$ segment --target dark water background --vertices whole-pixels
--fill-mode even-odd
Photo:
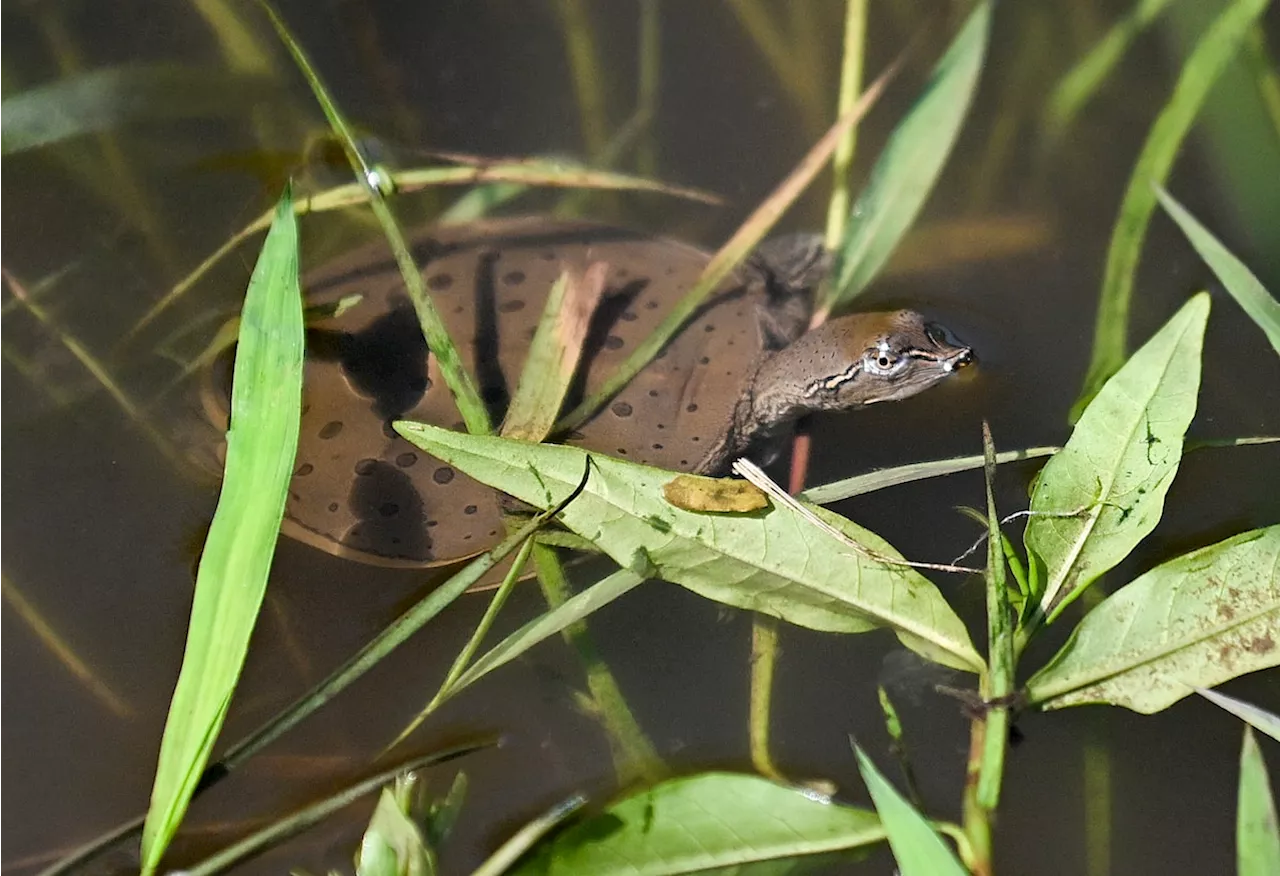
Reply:
[[[184,636],[195,548],[211,515],[217,488],[173,468],[35,321],[17,309],[4,315],[4,341],[75,397],[63,406],[4,359],[3,573],[131,708],[116,716],[69,675],[6,602],[3,618],[5,870],[21,873],[143,809]],[[1203,11],[1186,2],[1144,37],[1054,152],[1038,151],[1038,118],[1048,89],[1129,4],[1001,4],[975,108],[921,225],[1016,215],[1051,229],[1047,243],[1023,253],[885,277],[864,297],[865,308],[910,304],[942,320],[981,352],[981,373],[911,401],[815,422],[811,484],[902,462],[978,452],[984,416],[1002,448],[1061,442],[1087,360],[1107,240],[1129,171]],[[259,98],[277,150],[299,150],[304,130],[323,131],[323,120],[254,7],[232,3],[282,72],[269,99],[247,94],[229,118],[156,118],[119,131],[115,166],[94,138],[9,157],[4,166],[3,266],[28,284],[67,268],[48,301],[60,324],[102,356],[159,294],[277,195],[280,178],[266,180],[250,117]],[[556,4],[333,2],[280,5],[353,122],[394,148],[403,167],[424,163],[408,146],[492,155],[586,154]],[[1084,873],[1084,748],[1096,744],[1109,755],[1114,873],[1224,873],[1232,870],[1239,722],[1194,696],[1153,717],[1095,706],[1021,718],[1024,741],[1011,753],[996,840],[1002,873]],[[651,196],[592,196],[584,213],[717,246],[820,133],[762,60],[725,3],[661,4],[661,90],[652,136],[658,177],[721,192],[730,202],[719,210]],[[831,777],[852,801],[866,802],[846,743],[851,732],[888,767],[874,685],[884,681],[898,697],[923,794],[938,815],[957,819],[969,728],[955,703],[930,692],[946,676],[911,664],[888,632],[842,637],[786,628],[776,690],[775,757],[791,775]],[[424,750],[484,732],[505,733],[507,745],[465,761],[472,792],[444,860],[446,873],[470,869],[518,824],[575,789],[608,793],[612,770],[603,734],[572,705],[581,672],[562,646],[550,642],[448,705],[416,738]],[[745,767],[749,617],[653,582],[591,618],[591,632],[645,731],[676,768]],[[465,598],[352,690],[195,805],[172,861],[222,845],[265,817],[313,799],[356,773],[426,699],[483,610],[481,599]],[[422,590],[427,576],[347,564],[285,539],[224,739],[248,732],[354,651]],[[201,17],[188,4],[62,2],[4,7],[5,96],[59,77],[59,61],[83,69],[161,59],[219,70],[225,62]],[[1280,147],[1273,128],[1253,126],[1239,77],[1214,92],[1170,179],[1170,189],[1254,268],[1270,290],[1280,289]],[[1259,447],[1198,452],[1185,459],[1158,530],[1108,580],[1117,585],[1172,555],[1280,519],[1280,450]],[[1280,367],[1262,335],[1226,296],[1216,291],[1194,439],[1280,433]],[[953,507],[981,503],[981,477],[965,475],[888,490],[836,506],[916,558],[948,561],[977,535]],[[874,75],[916,32],[925,34],[899,82],[861,130],[858,167],[864,171],[964,12],[941,2],[902,2],[873,8],[868,68]],[[1131,337],[1146,339],[1210,275],[1168,219],[1155,215],[1138,279]],[[636,3],[587,3],[603,71],[606,131],[617,130],[635,102]],[[251,865],[256,873],[347,864],[366,807]],[[834,101],[841,4],[803,4],[817,26],[805,45],[823,74],[822,107]],[[125,389],[144,399],[172,372],[172,364],[144,349],[117,364]],[[252,257],[246,248],[197,290],[203,308],[240,295]],[[306,259],[339,249],[354,224],[331,218],[303,222]],[[1280,684],[1270,672],[1226,684],[1225,692],[1280,709]],[[1005,512],[1023,507],[1032,467],[1004,468],[997,501]],[[982,617],[978,582],[939,580],[976,631]],[[820,227],[827,189],[821,185],[783,220],[786,229]],[[541,608],[534,588],[518,590],[497,631],[512,629]],[[1057,650],[1068,625],[1059,623],[1022,661],[1029,670]],[[547,210],[558,197],[538,193],[507,212]],[[431,195],[400,207],[405,215],[429,215]],[[777,22],[796,21],[781,2],[761,4]],[[346,182],[342,169],[319,169],[323,181]],[[1273,9],[1264,28],[1274,48],[1278,19]],[[887,856],[863,872],[889,872]]]

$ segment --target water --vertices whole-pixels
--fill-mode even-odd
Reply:
[[[16,309],[4,318],[4,465],[5,575],[129,709],[118,715],[73,679],[6,601],[4,620],[6,867],[21,873],[143,809],[181,648],[195,551],[213,509],[216,486],[170,465],[40,324]],[[1060,442],[1086,363],[1109,230],[1133,160],[1178,67],[1175,37],[1146,36],[1054,154],[1037,156],[1034,125],[1046,91],[1126,4],[1068,10],[1000,8],[990,58],[975,110],[920,227],[1009,216],[1049,232],[1033,250],[884,277],[863,299],[866,309],[910,305],[940,319],[981,352],[980,373],[911,401],[815,420],[811,483],[902,462],[976,452],[984,416],[1002,448]],[[236,7],[281,73],[267,113],[233,99],[221,119],[156,117],[126,126],[112,144],[92,138],[8,157],[3,218],[6,269],[29,285],[66,269],[44,302],[61,326],[104,358],[151,301],[277,195],[254,138],[294,152],[323,120],[256,13]],[[281,7],[351,118],[408,166],[417,146],[492,155],[586,154],[555,8],[497,3],[293,5]],[[1092,743],[1109,757],[1114,873],[1229,872],[1239,735],[1236,720],[1193,698],[1150,718],[1103,707],[1024,716],[1008,770],[996,840],[1002,872],[1085,871],[1085,749]],[[666,3],[661,7],[662,84],[652,145],[659,177],[723,193],[731,203],[719,210],[653,197],[591,197],[586,213],[715,247],[790,167],[819,130],[764,63],[726,5]],[[847,745],[850,732],[888,765],[873,689],[885,680],[898,696],[923,794],[938,815],[957,818],[968,725],[955,703],[930,692],[934,683],[960,680],[910,664],[887,632],[845,638],[787,628],[777,682],[774,755],[791,775],[833,778],[849,800],[865,801]],[[508,744],[464,762],[473,790],[444,862],[448,873],[470,868],[521,822],[577,789],[607,795],[612,773],[605,737],[572,703],[582,674],[566,648],[548,643],[447,706],[414,740],[423,750],[498,731]],[[748,619],[669,585],[649,584],[591,618],[592,634],[649,737],[677,768],[746,767]],[[175,863],[224,844],[270,814],[302,804],[357,774],[428,696],[484,607],[468,597],[340,699],[195,805]],[[424,574],[349,564],[285,540],[224,739],[245,734],[354,651],[427,586]],[[223,65],[211,31],[188,5],[39,6],[6,12],[9,95],[58,76],[57,46],[75,46],[82,69],[146,60]],[[1119,583],[1179,552],[1280,519],[1276,448],[1198,451],[1184,461],[1160,527],[1110,579]],[[1223,294],[1215,293],[1195,438],[1280,433],[1280,373],[1263,336]],[[1259,173],[1239,185],[1200,132],[1185,147],[1169,187],[1277,290],[1280,286],[1278,224],[1257,219],[1280,202],[1280,173]],[[981,502],[980,477],[967,474],[865,496],[836,506],[916,558],[948,561],[977,535],[952,506]],[[864,127],[858,147],[862,172],[910,101],[946,33],[930,4],[875,9],[868,70],[879,70],[925,21],[936,21],[898,84]],[[1135,296],[1132,338],[1147,338],[1208,275],[1169,221],[1154,219]],[[636,94],[634,6],[588,3],[598,42],[606,134],[625,122]],[[253,864],[253,872],[344,864],[366,813],[364,808]],[[170,330],[207,307],[234,302],[247,276],[248,250],[227,261],[167,323]],[[132,397],[150,399],[174,369],[152,350],[160,333],[112,366]],[[817,3],[811,55],[825,75],[822,107],[833,89],[840,5]],[[309,261],[342,249],[354,226],[331,218],[303,224]],[[1280,709],[1273,673],[1236,680],[1225,692]],[[1023,507],[1031,466],[1002,470],[998,502],[1005,512]],[[980,587],[949,578],[939,583],[978,630]],[[825,193],[818,189],[783,220],[787,229],[819,226]],[[500,633],[540,610],[536,590],[521,589],[503,614]],[[1065,626],[1035,644],[1023,665],[1038,666],[1065,637]],[[38,377],[74,399],[61,407],[16,365],[35,362]],[[547,210],[558,198],[541,193],[516,204],[514,213]],[[903,261],[936,254],[937,246],[907,241]],[[157,410],[166,426],[184,412],[180,395]],[[763,4],[774,20],[794,23],[782,3]],[[318,168],[318,179],[345,182],[341,168]],[[426,198],[404,206],[404,216],[427,215]],[[1251,146],[1275,155],[1274,131]]]

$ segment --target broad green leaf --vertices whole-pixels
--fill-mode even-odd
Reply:
[[[742,515],[702,514],[676,508],[665,500],[662,490],[671,473],[591,453],[591,470],[584,492],[557,517],[562,524],[595,543],[621,565],[643,575],[653,573],[715,601],[768,614],[808,628],[838,632],[861,632],[877,627],[891,627],[905,645],[933,661],[972,672],[983,666],[964,626],[932,583],[910,568],[875,562],[785,507]],[[408,440],[477,479],[530,504],[546,508],[578,485],[588,454],[581,449],[466,435],[427,425],[401,421],[395,427]],[[883,540],[837,515],[815,507],[815,513],[867,549],[895,559],[900,556]]]
[[[1264,759],[1251,730],[1246,727],[1241,755],[1241,770],[1238,795],[1237,836],[1237,876],[1273,876],[1280,871],[1280,826]]]
[[[1026,684],[1030,703],[1049,709],[1089,703],[1117,704],[1143,713],[1158,712],[1201,687],[1210,687],[1240,675],[1280,664],[1280,529],[1280,525],[1251,531],[1174,559],[1151,570],[1116,592],[1087,614],[1060,652]]]
[[[1163,207],[1178,224],[1201,257],[1240,306],[1266,334],[1273,348],[1280,354],[1280,302],[1271,296],[1254,274],[1173,198],[1161,188],[1157,187],[1156,194]]]
[[[926,818],[888,782],[861,748],[854,744],[859,770],[872,798],[902,876],[967,876],[968,872]]]
[[[855,205],[846,234],[837,254],[831,294],[819,309],[822,314],[841,308],[866,288],[884,264],[921,209],[951,151],[974,94],[986,52],[992,5],[985,1],[977,6],[933,71],[931,79],[910,113],[896,128],[872,170],[868,184]]]
[[[519,876],[578,873],[659,876],[688,873],[842,850],[866,848],[883,842],[886,834],[874,812],[840,805],[807,789],[787,787],[756,776],[722,773],[709,773],[671,780],[629,796],[559,833],[513,872]]]
[[[1244,721],[1256,729],[1280,742],[1280,716],[1245,701],[1225,695],[1217,691],[1197,687],[1197,692],[1210,701]]]
[[[25,90],[3,99],[2,152],[6,155],[54,144],[76,137],[105,131],[141,121],[240,116],[254,106],[266,103],[280,90],[268,78],[169,63],[157,63],[102,68]]]
[[[1050,621],[1098,577],[1121,561],[1155,526],[1163,510],[1163,499],[1179,467],[1185,432],[1195,412],[1200,376],[1201,347],[1210,304],[1207,292],[1194,297],[1109,380],[1082,415],[1065,447],[1044,466],[1033,491],[1025,539],[1029,554],[1043,569],[1039,612]]]
[[[211,752],[241,670],[251,634],[262,599],[283,514],[298,439],[303,361],[303,323],[298,271],[298,237],[290,195],[286,188],[246,293],[234,370],[232,408],[223,485],[199,567],[183,664],[169,711],[143,837],[143,873],[153,872],[180,822]]]
[[[1154,185],[1164,184],[1182,143],[1219,74],[1238,51],[1242,41],[1270,0],[1234,0],[1200,39],[1182,69],[1173,92],[1152,127],[1132,173],[1112,232],[1097,315],[1091,360],[1082,391],[1071,412],[1074,421],[1101,387],[1122,366],[1126,353],[1130,306],[1135,276],[1149,220],[1155,206]]]

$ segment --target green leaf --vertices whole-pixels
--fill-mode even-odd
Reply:
[[[303,361],[303,324],[298,272],[298,237],[290,194],[286,188],[246,293],[234,370],[232,408],[223,485],[199,567],[183,665],[169,711],[143,837],[143,874],[153,872],[180,822],[211,752],[240,673],[262,599],[283,514],[298,439]]]
[[[140,121],[239,116],[281,94],[268,77],[247,75],[170,63],[152,64],[134,64],[103,68],[22,91],[3,100],[2,152],[6,155],[55,144],[72,138],[109,130]]]
[[[1210,304],[1207,292],[1194,297],[1110,379],[1083,414],[1063,450],[1049,460],[1036,482],[1025,537],[1028,551],[1043,568],[1039,613],[1050,621],[1098,577],[1121,561],[1155,526],[1163,510],[1163,499],[1179,467],[1185,432],[1195,412],[1199,384],[1201,347]]]
[[[906,646],[943,665],[974,672],[983,665],[964,627],[933,584],[912,569],[873,561],[788,508],[738,515],[703,514],[676,508],[665,500],[662,487],[671,477],[669,472],[592,454],[591,472],[582,495],[558,515],[560,523],[593,542],[625,568],[653,568],[656,574],[715,601],[768,614],[808,628],[838,632],[862,632],[879,626],[892,628]],[[427,425],[400,421],[394,426],[406,439],[479,480],[534,506],[546,507],[577,486],[588,454],[581,449],[462,434]],[[897,559],[899,555],[884,540],[836,515],[816,507],[813,512],[871,551]]]
[[[1222,694],[1216,691],[1203,688],[1196,688],[1199,694],[1258,730],[1280,742],[1280,716],[1245,701]]]
[[[1280,354],[1280,302],[1271,296],[1254,274],[1173,198],[1161,188],[1157,187],[1156,195],[1165,209],[1181,228],[1201,257],[1236,301],[1255,323],[1263,330],[1274,349]]]
[[[1092,355],[1082,391],[1071,412],[1074,420],[1112,374],[1118,370],[1125,359],[1131,297],[1135,275],[1155,199],[1153,184],[1162,184],[1167,177],[1181,145],[1210,89],[1229,61],[1234,58],[1247,34],[1270,0],[1235,0],[1203,35],[1184,64],[1173,92],[1153,125],[1134,168],[1113,231],[1107,259],[1097,317]]]
[[[886,836],[874,812],[839,805],[809,790],[784,786],[756,776],[722,773],[710,773],[671,780],[621,799],[597,815],[582,820],[555,836],[513,872],[519,876],[559,873],[624,874],[628,876],[657,876],[688,873],[841,850],[865,848],[881,843]]]
[[[860,746],[854,744],[859,770],[875,805],[902,876],[967,876],[968,872],[925,817],[886,780]]]
[[[1265,762],[1252,732],[1246,727],[1241,755],[1241,770],[1238,795],[1237,844],[1238,876],[1272,876],[1280,871],[1280,827]]]
[[[1162,710],[1200,687],[1210,687],[1245,673],[1280,665],[1280,525],[1245,533],[1179,557],[1149,571],[1107,598],[1082,620],[1063,649],[1026,684],[1030,702],[1047,709],[1090,703],[1109,703],[1147,714]]]
[[[986,52],[992,5],[985,1],[977,6],[933,71],[931,79],[910,113],[895,129],[873,169],[868,183],[855,205],[844,240],[837,254],[832,292],[819,310],[824,314],[841,308],[866,288],[884,264],[921,209],[951,151],[974,94]]]

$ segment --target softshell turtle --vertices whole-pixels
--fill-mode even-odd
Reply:
[[[812,291],[826,267],[815,237],[793,236],[768,243],[714,294],[648,367],[565,442],[670,469],[718,473],[737,454],[770,455],[790,422],[809,411],[842,409],[917,393],[970,360],[971,352],[911,311],[842,317],[805,336]],[[502,534],[501,507],[495,492],[406,442],[389,425],[400,418],[462,428],[456,407],[424,340],[391,253],[382,242],[354,251],[304,278],[308,306],[317,307],[359,295],[358,303],[309,323],[299,446],[282,531],[338,556],[381,565],[419,567],[451,563],[493,545]],[[700,250],[665,238],[590,223],[533,217],[433,228],[413,239],[413,251],[431,295],[497,423],[516,384],[550,287],[564,270],[603,261],[608,267],[605,295],[593,316],[572,403],[601,384],[695,281],[710,256]],[[226,426],[227,382],[206,381],[205,405],[213,420]]]

